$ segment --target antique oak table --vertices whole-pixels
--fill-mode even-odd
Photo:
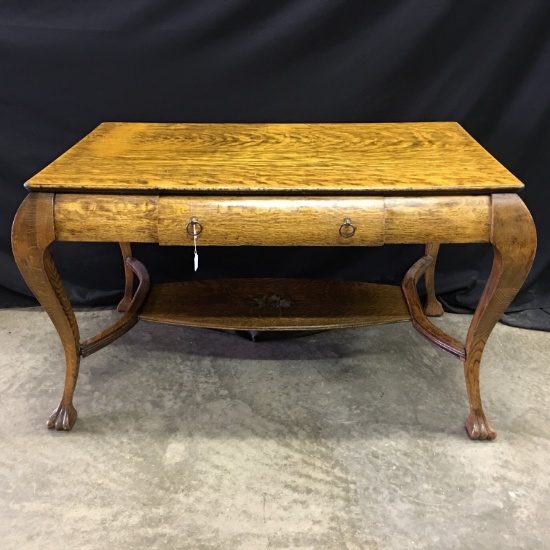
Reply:
[[[479,385],[480,360],[490,332],[525,280],[536,251],[536,232],[529,212],[516,193],[524,186],[455,122],[429,123],[363,124],[188,124],[104,123],[25,184],[29,192],[14,219],[12,238],[14,257],[26,282],[51,319],[61,338],[66,360],[66,379],[61,403],[48,419],[48,428],[71,430],[77,415],[72,403],[80,359],[102,348],[129,330],[139,319],[192,326],[238,329],[277,330],[347,327],[407,320],[432,343],[463,361],[470,411],[465,424],[471,439],[492,439],[497,436],[483,409]],[[401,287],[357,282],[271,279],[194,281],[151,286],[146,268],[132,256],[130,242],[188,246],[184,251],[192,263],[193,248],[212,245],[305,246],[378,246],[390,243],[424,243],[427,251],[407,272]],[[75,317],[49,250],[55,241],[120,242],[125,268],[125,294],[118,308],[124,314],[111,327],[82,343]],[[492,243],[495,261],[464,343],[444,333],[427,319],[443,313],[434,293],[434,267],[440,243]],[[427,303],[422,307],[415,285],[424,275],[427,289]]]

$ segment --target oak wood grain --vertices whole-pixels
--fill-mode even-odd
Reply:
[[[138,315],[142,308],[150,289],[150,280],[148,272],[144,265],[134,258],[126,258],[126,265],[137,277],[139,282],[138,287],[122,317],[105,330],[82,343],[80,350],[81,357],[86,357],[108,345],[128,332],[137,323],[139,319]]]
[[[58,194],[55,201],[56,240],[84,242],[159,242],[164,245],[192,244],[192,238],[184,231],[192,216],[197,216],[205,229],[199,240],[200,245],[271,245],[374,246],[393,243],[424,243],[432,241],[450,243],[490,242],[491,196],[389,197],[299,197],[293,198],[271,197],[254,198],[246,197],[160,197],[141,195],[126,195]],[[348,239],[340,237],[338,231],[345,218],[349,218],[357,228],[355,235]]]
[[[46,193],[32,193],[25,198],[15,217],[12,230],[12,247],[15,260],[20,271],[27,284],[52,321],[59,335],[65,353],[66,369],[65,383],[61,402],[48,419],[47,426],[59,430],[70,430],[76,420],[77,412],[73,405],[73,396],[77,380],[80,360],[79,349],[79,331],[72,307],[65,292],[51,254],[51,245],[55,239],[54,224],[54,195]]]
[[[464,344],[444,332],[432,323],[428,319],[420,301],[417,290],[417,283],[429,267],[435,262],[432,256],[426,255],[415,263],[407,272],[403,280],[402,288],[413,326],[419,333],[436,346],[456,357],[463,360],[465,356]]]
[[[444,311],[442,305],[437,299],[435,291],[435,268],[440,246],[438,243],[427,243],[425,249],[425,255],[433,257],[433,261],[426,269],[424,275],[427,295],[424,310],[427,316],[432,317],[438,317],[443,315]]]
[[[14,254],[21,272],[58,330],[66,355],[66,382],[61,403],[48,420],[48,427],[69,430],[77,417],[72,402],[79,366],[79,329],[51,257],[50,247],[53,240],[119,242],[125,263],[125,296],[118,308],[126,314],[109,329],[83,344],[81,352],[87,355],[112,341],[141,318],[150,321],[216,328],[271,330],[336,328],[403,321],[412,316],[414,326],[438,346],[464,359],[470,413],[465,425],[472,439],[492,439],[497,435],[484,413],[479,392],[479,369],[484,346],[495,323],[518,291],[531,266],[536,246],[535,228],[526,207],[515,194],[523,185],[455,122],[383,124],[169,124],[105,123],[26,183],[32,192],[19,208],[12,234]],[[169,245],[193,244],[185,226],[195,217],[202,228],[197,245],[269,245],[373,246],[388,243],[427,243],[425,256],[410,269],[401,288],[393,286],[329,281],[252,279],[175,283],[154,287],[140,314],[148,283],[145,269],[132,257],[130,242],[156,242]],[[425,316],[441,313],[434,291],[434,266],[440,243],[471,243],[491,242],[496,253],[491,274],[464,345],[436,328]],[[424,273],[428,292],[426,315],[420,304],[415,284]],[[132,302],[133,268],[137,269],[141,283]]]
[[[472,243],[489,242],[491,222],[491,205],[490,196],[465,196],[433,197],[385,197],[385,243],[420,244],[433,242],[442,243]]]
[[[494,255],[492,270],[469,329],[465,343],[466,357],[464,368],[467,389],[470,406],[470,413],[466,422],[467,431],[472,439],[494,439],[497,434],[484,412],[480,395],[480,382],[479,377],[482,354],[491,331],[521,287],[531,267],[536,251],[536,230],[530,213],[519,197],[514,194],[494,194],[492,200],[492,222],[491,241],[493,245]]]
[[[198,327],[243,330],[295,330],[348,327],[404,321],[409,320],[409,314],[399,286],[350,282],[297,279],[246,279],[226,280],[196,281],[154,285],[140,316],[141,320]]]
[[[119,244],[123,259],[125,279],[125,284],[124,295],[117,307],[118,312],[127,312],[132,301],[133,294],[134,272],[127,262],[133,257],[132,252],[131,244],[127,242],[120,242]]]
[[[157,196],[126,196],[57,194],[55,199],[55,224],[56,240],[65,241],[88,242],[157,242]]]
[[[30,179],[25,186],[32,191],[179,194],[199,193],[206,194],[353,194],[464,193],[517,191],[524,186],[456,122],[397,123],[281,124],[167,124],[111,122],[102,124],[63,155]]]
[[[233,246],[242,245],[285,246],[378,246],[384,244],[384,201],[383,197],[361,198],[325,198],[297,197],[292,199],[271,197],[262,198],[216,197],[159,197],[158,240],[161,245],[193,245],[193,236],[188,233],[187,225],[193,217],[203,226],[196,243],[200,246],[218,245]],[[350,238],[341,228],[347,218],[356,230]]]

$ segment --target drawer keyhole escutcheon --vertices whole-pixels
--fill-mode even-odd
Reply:
[[[203,225],[199,222],[197,217],[192,217],[188,223],[186,227],[186,231],[190,236],[195,237],[196,237],[202,233],[203,229]]]
[[[345,218],[342,225],[340,226],[339,231],[340,236],[344,238],[352,238],[356,231],[356,226],[354,226],[349,218]]]

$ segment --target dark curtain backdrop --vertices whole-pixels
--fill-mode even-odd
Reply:
[[[541,328],[550,326],[550,224],[548,212],[550,188],[550,2],[543,0],[453,1],[449,0],[355,1],[333,0],[221,0],[47,1],[0,0],[0,306],[31,304],[30,294],[13,263],[9,237],[12,218],[26,193],[22,184],[102,121],[284,122],[289,121],[375,122],[456,120],[527,185],[522,196],[533,215],[539,232],[539,247],[534,267],[523,289],[509,310],[508,321]],[[305,276],[396,282],[423,251],[418,247],[393,246],[376,249],[316,249],[202,248],[200,272],[193,274],[191,250],[138,245],[135,253],[149,267],[154,281],[196,277]],[[115,244],[55,244],[56,261],[71,298],[78,305],[114,303],[122,291],[122,264]],[[449,309],[473,309],[489,273],[493,252],[486,245],[442,247],[435,285]]]

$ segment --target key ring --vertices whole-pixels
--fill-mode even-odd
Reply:
[[[192,217],[186,227],[186,231],[188,235],[195,237],[201,234],[203,230],[203,227],[196,217]],[[190,226],[194,226],[193,227],[192,231],[190,231]],[[198,232],[197,229],[197,225],[198,227]]]
[[[341,225],[339,229],[339,233],[342,238],[352,238],[356,231],[356,227],[354,226],[349,218],[345,218],[343,224]],[[346,233],[343,232],[346,231]]]

